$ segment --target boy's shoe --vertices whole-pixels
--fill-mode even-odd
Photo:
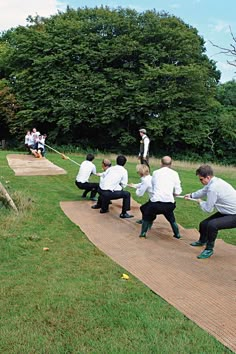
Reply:
[[[195,241],[195,242],[190,243],[191,246],[198,247],[206,245],[206,243],[203,243],[199,241]]]
[[[173,235],[174,238],[179,239],[181,238],[181,235],[177,234],[179,235]]]
[[[127,218],[131,218],[134,216],[127,213],[121,213],[120,216],[120,218],[126,219]]]
[[[100,209],[100,213],[103,214],[104,213],[108,213],[110,211],[108,210]]]
[[[142,238],[146,238],[146,232],[144,232],[140,234],[139,237]]]
[[[138,220],[135,222],[138,224],[142,224],[142,219]]]
[[[199,259],[205,259],[211,257],[213,254],[214,253],[213,250],[207,250],[205,249],[201,254],[196,257]]]
[[[90,200],[93,201],[97,201],[97,198],[95,197],[90,197]]]
[[[93,209],[101,209],[99,208],[101,207],[96,204],[90,207]]]

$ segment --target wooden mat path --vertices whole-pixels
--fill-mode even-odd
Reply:
[[[132,213],[136,217],[124,220],[119,218],[120,208],[120,201],[114,201],[110,208],[110,213],[100,215],[99,210],[91,210],[92,201],[61,202],[61,208],[71,221],[79,226],[86,235],[90,241],[122,267],[139,279],[151,289],[193,321],[216,338],[231,350],[236,352],[236,247],[225,243],[221,240],[216,241],[215,253],[210,259],[199,260],[195,257],[201,252],[202,248],[194,248],[188,244],[198,239],[198,230],[187,230],[180,227],[183,238],[179,240],[175,239],[169,225],[163,217],[159,216],[148,235],[147,239],[139,239],[140,226],[134,222],[140,218],[139,204],[132,200]]]
[[[7,157],[8,163],[11,169],[15,172],[15,176],[42,176],[67,174],[67,172],[63,169],[55,165],[44,157],[45,158],[38,159],[31,155],[17,154],[8,154]]]

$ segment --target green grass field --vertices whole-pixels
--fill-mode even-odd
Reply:
[[[56,353],[179,353],[227,353],[231,352],[211,336],[192,322],[131,275],[129,281],[121,280],[121,274],[127,271],[116,264],[88,241],[86,235],[64,215],[59,206],[59,201],[79,200],[82,193],[73,183],[79,167],[69,161],[61,159],[59,155],[47,153],[47,158],[59,166],[67,170],[68,174],[59,176],[15,177],[13,171],[8,167],[6,156],[9,152],[1,151],[0,156],[0,180],[12,196],[16,194],[21,202],[21,210],[19,215],[4,208],[0,208],[0,285],[0,353]],[[197,227],[200,220],[205,216],[196,204],[182,200],[177,200],[176,217],[178,223],[187,228]],[[194,169],[180,164],[177,169],[181,177],[184,193],[193,191],[201,187]],[[216,175],[225,179],[235,186],[236,169],[221,169]],[[131,158],[127,165],[130,183],[139,181],[135,169],[136,161]],[[235,230],[220,232],[220,237],[229,243],[236,244]],[[73,159],[79,162],[83,161],[83,156],[72,155]],[[100,171],[102,156],[94,161]],[[49,252],[42,251],[44,247],[49,247]],[[143,203],[147,198],[141,198],[138,202]]]

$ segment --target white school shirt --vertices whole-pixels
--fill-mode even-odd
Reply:
[[[42,138],[38,140],[38,148],[43,148],[44,150],[44,146],[45,140],[42,136]]]
[[[90,161],[86,160],[82,162],[78,173],[76,177],[76,181],[79,182],[83,183],[88,182],[89,178],[91,174],[96,174],[96,166]]]
[[[200,202],[200,206],[203,211],[208,212],[212,212],[214,208],[222,214],[227,215],[236,215],[236,190],[228,183],[220,178],[213,177],[208,184],[201,189],[193,193],[192,194],[192,198],[198,199],[199,198],[207,197],[207,201]]]
[[[104,173],[104,177],[100,180],[100,187],[102,190],[119,191],[126,187],[126,186],[128,182],[128,173],[126,169],[122,166],[118,165],[116,165],[106,169],[108,170]]]
[[[145,192],[147,192],[149,196],[149,200],[152,196],[152,176],[150,175],[145,176],[141,177],[141,183],[137,184],[134,185],[134,186],[136,189],[136,195],[139,197],[143,196]]]
[[[175,202],[174,198],[174,194],[179,195],[182,191],[181,184],[179,176],[177,172],[168,167],[161,167],[161,168],[153,172],[152,181],[152,190],[153,194],[150,201],[155,202],[159,201],[162,202],[169,202],[173,203]]]
[[[32,132],[33,138],[35,143],[36,142],[38,141],[38,136],[39,138],[40,132],[38,131],[34,132]]]
[[[30,145],[30,146],[34,145],[34,138],[32,134],[32,132],[29,136],[28,145]]]
[[[25,136],[25,144],[28,144],[29,146],[30,137],[29,133],[28,135],[27,133]]]

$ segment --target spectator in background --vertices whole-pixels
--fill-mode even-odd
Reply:
[[[138,158],[140,159],[140,163],[143,164],[147,165],[149,168],[149,150],[150,140],[146,134],[147,134],[146,129],[140,129],[139,132],[141,138],[140,145],[139,155]]]

